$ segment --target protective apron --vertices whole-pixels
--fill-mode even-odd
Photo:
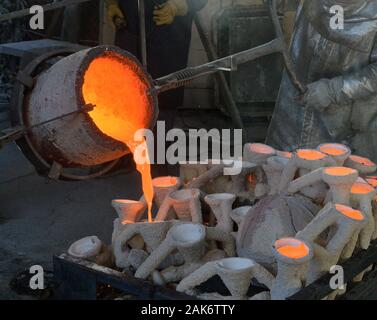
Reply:
[[[366,156],[377,162],[377,23],[377,0],[307,0],[300,7],[297,14],[295,29],[291,45],[291,55],[300,79],[307,85],[322,79],[329,79],[330,85],[334,84],[329,91],[333,102],[325,110],[305,106],[299,97],[300,93],[294,86],[286,73],[284,73],[276,106],[267,137],[267,143],[276,148],[290,151],[299,148],[312,148],[323,142],[336,142],[349,144],[355,154]],[[344,29],[334,29],[331,23],[333,15],[330,9],[333,5],[341,5],[344,9]]]

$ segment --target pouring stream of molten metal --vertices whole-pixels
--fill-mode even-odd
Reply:
[[[147,86],[130,66],[115,58],[109,57],[98,57],[91,62],[85,73],[82,91],[85,103],[90,103],[97,106],[89,114],[99,130],[114,139],[125,143],[129,148],[131,152],[135,155],[135,151],[139,146],[146,147],[146,141],[136,142],[134,139],[135,132],[141,129],[147,128],[153,115],[150,114],[149,101],[146,95]],[[139,164],[139,161],[135,161],[142,178],[143,192],[148,205],[148,221],[152,223],[152,214],[151,209],[154,195],[151,175],[150,162],[143,164]]]

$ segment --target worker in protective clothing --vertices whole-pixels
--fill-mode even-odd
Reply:
[[[190,44],[193,19],[195,14],[205,6],[208,0],[146,0],[145,5],[146,36],[147,54],[147,70],[154,79],[158,78],[187,67]],[[125,20],[124,27],[117,30],[115,44],[123,49],[132,53],[141,60],[139,28],[138,1],[122,0],[106,0],[108,21],[112,24],[115,30],[117,27],[117,22],[120,18]],[[178,107],[183,105],[184,95],[184,87],[159,94],[159,121],[165,121],[166,131],[170,130],[173,127]],[[162,175],[164,170],[159,173],[153,175]]]
[[[285,72],[284,74],[274,114],[268,132],[267,143],[279,149],[286,150],[293,150],[299,148],[312,148],[323,142],[334,142],[345,143],[352,147],[354,153],[366,156],[377,161],[377,0],[307,0],[299,7],[291,48],[291,55],[296,67],[299,78],[308,86],[305,94],[301,95]],[[333,5],[341,5],[344,9],[344,29],[333,28],[331,9]]]

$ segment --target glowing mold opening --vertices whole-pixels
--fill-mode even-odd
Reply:
[[[275,243],[275,248],[280,255],[293,259],[301,259],[308,256],[310,251],[308,246],[303,242],[299,240],[291,238],[286,238],[278,240]]]
[[[319,151],[310,149],[300,149],[296,151],[298,157],[305,160],[312,160],[312,161],[316,160],[320,160],[326,158],[326,154],[323,153]]]
[[[364,216],[362,214],[359,210],[356,210],[348,206],[343,205],[339,204],[336,204],[335,207],[338,212],[354,220],[360,221],[364,220]]]

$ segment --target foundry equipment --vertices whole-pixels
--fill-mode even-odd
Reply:
[[[268,0],[272,19],[277,38],[267,43],[196,67],[188,68],[154,80],[149,75],[137,59],[127,52],[111,46],[102,46],[77,52],[63,49],[47,53],[30,62],[19,74],[11,111],[12,125],[22,136],[18,134],[0,137],[0,141],[8,142],[14,138],[26,156],[34,165],[39,173],[57,179],[81,180],[99,176],[113,168],[119,159],[130,152],[121,136],[122,124],[131,123],[137,129],[154,127],[158,114],[157,97],[159,93],[186,85],[194,79],[224,71],[235,71],[238,65],[275,53],[282,53],[287,71],[300,92],[305,93],[305,87],[296,76],[293,63],[290,58],[278,17],[276,0]],[[85,176],[66,172],[63,168],[88,168],[100,166],[99,171]],[[78,112],[88,103],[84,100],[94,100],[102,102],[103,107],[97,106],[90,112]],[[100,60],[108,59],[108,66],[94,66]],[[93,79],[86,82],[85,75],[91,71]],[[85,94],[86,83],[90,83],[91,89]],[[121,83],[130,80],[128,87]],[[119,96],[124,96],[121,104]]]

